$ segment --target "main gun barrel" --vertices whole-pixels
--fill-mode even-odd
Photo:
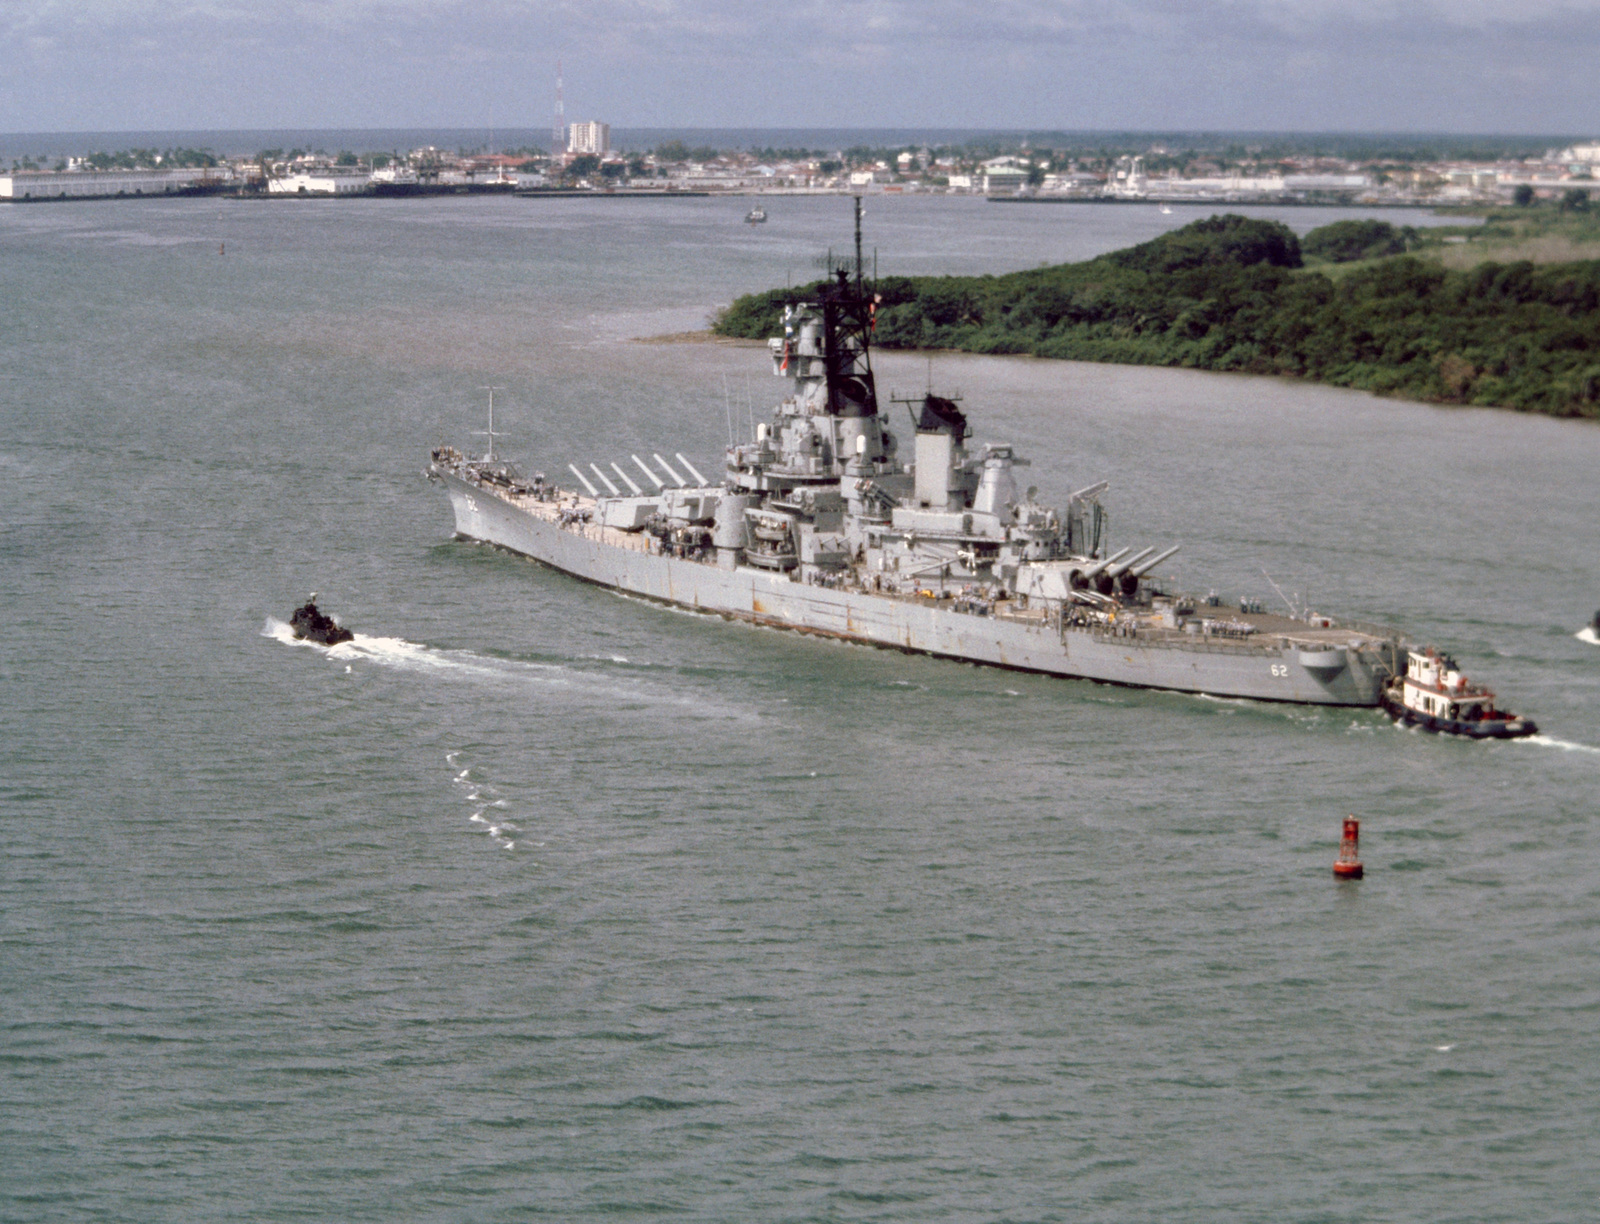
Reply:
[[[1132,548],[1124,548],[1116,553],[1098,561],[1081,571],[1082,578],[1092,579],[1128,554]]]
[[[1135,577],[1140,577],[1177,553],[1182,545],[1174,545],[1153,558],[1141,562],[1130,570]]]
[[[1154,547],[1148,547],[1133,555],[1107,568],[1105,572],[1108,577],[1117,578],[1155,551]]]

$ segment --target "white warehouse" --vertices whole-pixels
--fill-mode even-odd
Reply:
[[[313,195],[338,196],[366,193],[370,188],[372,180],[368,173],[340,173],[329,171],[299,171],[280,178],[271,178],[268,183],[268,194]]]
[[[226,167],[131,171],[124,170],[51,172],[27,171],[0,174],[0,199],[13,201],[172,195],[204,186],[219,185],[233,181],[233,172]]]

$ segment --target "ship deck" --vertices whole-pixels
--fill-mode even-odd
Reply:
[[[1115,623],[1093,622],[1068,628],[1103,638],[1135,638],[1148,645],[1232,653],[1276,653],[1286,648],[1318,649],[1339,647],[1374,648],[1400,639],[1390,627],[1337,619],[1328,627],[1313,626],[1292,617],[1269,612],[1243,612],[1228,606],[1213,607],[1198,605],[1190,622],[1212,621],[1216,627],[1213,632],[1189,632],[1163,624],[1160,613],[1148,607],[1135,606],[1119,610]],[[597,499],[567,492],[550,501],[488,484],[479,484],[483,491],[583,538],[617,548],[644,554],[659,554],[660,546],[656,538],[643,531],[628,532],[596,521],[601,510]],[[956,607],[953,599],[894,590],[876,590],[854,582],[845,585],[880,598],[932,606],[979,615],[969,608]],[[1056,626],[1055,613],[1044,608],[1023,608],[1002,600],[986,612],[1000,620]]]

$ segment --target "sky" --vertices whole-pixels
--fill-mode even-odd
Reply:
[[[783,0],[47,0],[0,0],[0,132],[45,132],[263,128],[469,127],[549,129],[558,59],[564,68],[567,119],[600,119],[620,128],[765,127],[1456,132],[1600,136],[1600,0]]]

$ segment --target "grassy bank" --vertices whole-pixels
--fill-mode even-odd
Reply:
[[[886,348],[928,348],[1285,375],[1432,402],[1498,406],[1559,416],[1600,417],[1600,222],[1550,209],[1493,212],[1478,226],[1440,232],[1401,229],[1376,221],[1342,222],[1310,232],[1302,242],[1282,224],[1227,215],[1199,221],[1141,245],[1083,262],[997,276],[886,278],[878,284],[877,343]],[[815,294],[812,286],[741,297],[719,316],[713,328],[720,335],[755,338],[780,334],[783,306]],[[1537,264],[1527,259],[1499,262],[1490,252],[1536,242],[1563,252],[1593,249],[1595,259]]]

